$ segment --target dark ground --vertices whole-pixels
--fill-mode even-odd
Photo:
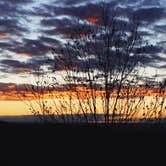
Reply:
[[[159,166],[166,165],[166,129],[162,123],[162,125],[156,124],[143,124],[113,125],[109,126],[99,125],[51,125],[29,124],[0,123],[0,166],[2,162],[6,165],[13,165],[15,164],[24,166],[25,165],[47,165],[45,166],[56,165],[60,166],[63,165],[75,165],[79,166],[82,165],[86,166],[89,165],[94,166],[98,165],[102,166],[131,165],[144,165],[148,166],[154,165]]]

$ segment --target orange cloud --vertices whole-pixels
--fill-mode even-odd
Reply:
[[[93,24],[95,24],[98,20],[98,18],[94,17],[89,17],[88,16],[87,21]]]
[[[5,34],[0,34],[0,39],[3,39],[7,37]]]
[[[16,88],[17,90],[16,86],[12,85],[8,85],[7,88],[8,89],[4,92],[0,91],[0,100],[8,100],[19,101],[20,99],[25,100],[33,100],[38,99],[34,96],[40,96],[40,94],[43,99],[53,99],[57,98],[57,99],[61,98],[65,99],[66,98],[68,99],[71,95],[73,99],[77,98],[77,95],[79,95],[79,98],[84,99],[90,98],[91,96],[91,89],[88,88],[83,86],[78,86],[76,87],[76,91],[74,90],[68,90],[60,89],[49,91],[46,90],[43,94],[38,93],[34,91],[28,90],[27,91],[22,89],[21,91],[17,91]],[[138,96],[136,97],[143,96],[155,96],[162,97],[166,96],[166,89],[165,89],[163,94],[160,93],[159,89],[147,88],[149,89],[141,88],[131,88],[130,91],[130,96]],[[96,97],[103,97],[105,94],[106,93],[102,90],[96,90]],[[128,90],[124,88],[121,92],[124,96],[129,92],[126,91]],[[116,97],[117,96],[117,92],[115,89],[112,93],[112,97]],[[76,93],[79,92],[79,94]],[[123,99],[123,96],[122,97]]]
[[[7,86],[7,88],[11,90],[15,90],[15,85],[11,85],[13,84]]]
[[[30,57],[30,54],[28,53],[18,53],[15,55],[19,56],[28,57]]]

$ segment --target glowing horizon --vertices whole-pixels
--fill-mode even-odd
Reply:
[[[77,0],[44,0],[1,0],[0,7],[1,11],[0,22],[0,108],[0,115],[20,115],[29,113],[25,101],[31,101],[35,102],[40,97],[44,100],[50,100],[62,98],[66,100],[70,97],[76,101],[78,92],[81,99],[93,98],[91,94],[91,90],[83,86],[72,86],[77,90],[66,90],[65,83],[65,70],[73,70],[75,73],[80,72],[80,81],[84,76],[83,64],[86,69],[89,60],[94,62],[89,62],[91,65],[88,70],[92,70],[93,74],[85,79],[85,85],[87,80],[93,79],[95,86],[103,83],[102,73],[100,77],[100,72],[105,70],[100,63],[100,57],[94,56],[98,48],[102,50],[96,53],[102,55],[107,44],[101,45],[106,42],[100,42],[99,35],[103,40],[102,34],[104,25],[107,21],[107,16],[115,16],[115,20],[111,24],[111,31],[121,28],[124,39],[117,39],[119,34],[114,35],[111,42],[108,47],[109,53],[112,57],[106,58],[108,62],[107,69],[110,62],[114,62],[114,54],[117,55],[117,51],[123,49],[122,54],[119,59],[119,64],[114,65],[117,67],[122,64],[125,59],[126,39],[132,38],[132,34],[130,30],[134,24],[135,20],[139,19],[139,26],[136,32],[138,36],[141,36],[141,44],[136,44],[130,53],[126,50],[126,55],[132,59],[137,54],[141,55],[139,74],[132,73],[131,77],[137,75],[137,82],[162,82],[166,79],[166,35],[165,31],[166,19],[166,6],[164,0],[155,1],[139,0],[134,1],[132,0],[125,1],[105,0],[109,7],[105,18],[101,17],[104,11],[100,9],[103,4],[103,0],[93,0],[89,1]],[[70,41],[71,37],[79,39],[89,37],[83,46],[89,45],[84,58],[76,56],[70,56],[73,62],[68,64],[60,64],[56,57],[61,56],[63,62],[69,59],[63,52],[64,45]],[[52,78],[55,76],[56,78],[53,83],[59,85],[55,89],[50,91],[46,90],[42,94],[31,90],[31,86],[36,84],[39,73]],[[161,98],[166,96],[166,89],[163,88],[162,95],[157,88],[147,87],[138,88],[138,93],[130,86],[130,96],[140,97],[142,95],[150,98],[157,96]],[[102,88],[95,90],[96,99],[100,99],[106,95]],[[117,89],[114,89],[110,98],[114,100],[117,96]],[[72,83],[76,80],[75,75],[68,79],[72,79]],[[125,88],[122,88],[123,94],[127,93]],[[26,91],[24,86],[29,86],[30,88]],[[120,101],[126,95],[120,95]],[[93,41],[96,41],[96,45],[93,46]],[[74,33],[76,28],[78,28],[78,32]],[[83,32],[78,26],[83,27]],[[101,31],[96,28],[101,26]],[[87,29],[81,25],[87,25]],[[119,79],[119,73],[117,73],[117,79]],[[115,24],[118,28],[113,29]],[[134,15],[134,20],[130,20]],[[93,34],[90,38],[88,34]],[[94,75],[99,73],[99,77]],[[108,86],[106,82],[104,86]],[[110,80],[113,79],[111,75]],[[65,86],[60,88],[63,84]],[[112,68],[110,66],[112,74]]]
[[[23,97],[19,97],[17,93],[15,92],[12,94],[10,91],[9,94],[6,94],[6,97],[1,94],[0,95],[0,116],[4,116],[27,115],[32,115],[31,111],[29,110],[30,106],[30,105],[27,104],[33,104],[36,109],[36,112],[39,107],[35,104],[38,99],[34,97],[32,93],[29,92],[28,94],[26,93]],[[87,89],[84,87],[77,87],[77,92],[73,91],[53,91],[48,93],[48,92],[42,95],[41,98],[44,101],[50,102],[49,106],[52,106],[52,102],[56,101],[58,105],[59,104],[59,100],[63,100],[69,102],[69,98],[72,97],[73,102],[77,105],[78,105],[78,101],[77,94],[75,93],[79,92],[79,96],[82,101],[90,97],[90,95],[89,93],[89,97],[87,96],[87,92],[90,93],[90,90],[91,89]],[[138,99],[140,95],[146,97],[145,101],[147,102],[147,105],[154,100],[156,96],[158,96],[158,98],[161,98],[166,96],[166,89],[165,89],[163,94],[160,94],[159,89],[153,89],[151,88],[147,89],[143,88],[137,91],[136,93],[133,87],[134,97],[134,98]],[[102,91],[96,91],[96,94],[98,102],[98,113],[103,113],[101,108],[101,100],[104,92]],[[116,91],[112,93],[112,97],[111,101],[115,99],[116,97]],[[137,116],[137,118],[142,116],[143,108]],[[125,88],[121,90],[125,93]],[[125,100],[122,97],[121,101]],[[130,93],[130,94],[132,98],[132,93]],[[67,111],[66,114],[68,114]],[[150,99],[153,98],[154,98],[154,99]]]

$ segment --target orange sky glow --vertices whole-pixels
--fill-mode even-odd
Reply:
[[[89,99],[97,99],[97,106],[101,101],[107,95],[101,86],[107,87],[106,75],[109,73],[109,79],[118,89],[119,83],[122,87],[119,96],[117,88],[110,92],[110,100],[114,102],[117,96],[124,103],[125,100],[138,98],[144,96],[151,100],[151,98],[165,98],[166,94],[165,80],[166,74],[165,20],[166,10],[165,0],[151,1],[122,1],[113,1],[93,0],[89,1],[77,0],[64,0],[60,1],[56,0],[1,0],[0,7],[1,11],[0,30],[0,49],[1,53],[0,62],[0,115],[17,115],[28,114],[28,108],[25,102],[37,101],[38,97],[44,100],[64,99],[63,101],[67,100],[71,97],[73,101],[77,100],[79,96],[83,102]],[[98,89],[89,89],[86,87],[91,87],[91,82]],[[112,106],[108,100],[108,104],[103,103],[112,110]],[[42,92],[42,87],[46,87],[43,93],[36,93],[40,89]],[[67,90],[69,84],[73,84],[71,90]],[[166,100],[164,99],[164,104],[163,108],[166,109]],[[161,86],[162,89],[152,88]],[[97,109],[101,111],[100,105]],[[81,84],[86,86],[76,86]],[[40,85],[36,82],[41,81]],[[44,83],[46,78],[46,84]]]
[[[14,91],[15,87],[14,85],[9,85],[8,88],[9,91],[5,92],[0,91],[0,100],[3,101],[20,101],[21,99],[24,100],[32,100],[36,99],[33,97],[38,94],[39,95],[38,93],[34,93],[30,92],[22,91],[20,93],[15,90]],[[89,97],[90,97],[91,93],[91,90],[85,87],[78,86],[77,88],[76,86],[76,91],[69,91],[57,90],[49,92],[47,91],[46,90],[44,94],[40,94],[46,99],[51,99],[53,95],[54,98],[58,98],[61,96],[65,97],[63,98],[68,98],[69,95],[71,95],[74,97],[72,98],[77,97],[75,92],[79,92],[80,96],[82,96],[82,98]],[[162,91],[165,93],[160,93],[160,91],[159,89],[147,88],[130,88],[130,92],[129,90],[130,95],[139,96],[141,95],[146,96],[157,96],[155,95],[162,97],[162,96],[166,96],[166,88]],[[104,91],[100,90],[95,90],[96,96],[100,97],[100,96],[104,95]],[[127,89],[122,89],[121,92],[122,96],[126,94],[125,93],[127,94]],[[111,92],[112,96],[115,97],[117,92],[117,90],[114,90],[114,92]]]
[[[23,95],[19,95],[19,93],[15,90],[12,89],[16,88],[12,85],[11,85],[9,86],[8,87],[9,91],[7,92],[0,92],[0,116],[7,115],[7,116],[18,115],[26,115],[30,113],[29,111],[28,113],[28,108],[25,104],[24,101],[33,101],[36,99],[35,96],[37,93],[32,94],[31,92],[25,92],[21,91],[22,94],[25,94]],[[57,99],[61,98],[68,99],[71,94],[73,99],[77,96],[76,93],[77,92],[69,91],[53,91],[50,93],[51,92],[46,92],[42,95],[39,97],[42,97],[44,99]],[[147,89],[143,88],[135,89],[133,87],[130,94],[134,93],[132,94],[139,96],[141,95],[146,96],[156,96],[156,95],[161,97],[166,96],[166,89],[165,89],[163,94],[160,94],[158,89],[153,89],[151,88]],[[90,90],[84,87],[77,87],[77,90],[82,98],[88,98],[90,95]],[[96,92],[96,96],[98,97],[104,95],[104,92],[100,90],[97,90]],[[112,93],[112,97],[115,97],[116,95],[116,91]],[[121,93],[125,94],[126,93],[126,89],[122,89],[123,92]]]
[[[95,24],[98,20],[99,19],[94,17],[91,17],[87,18],[87,21],[93,24]]]
[[[17,53],[16,56],[17,56],[30,57],[30,54],[28,53]]]
[[[0,39],[3,39],[7,37],[5,34],[0,34]]]

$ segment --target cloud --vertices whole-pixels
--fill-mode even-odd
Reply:
[[[0,92],[6,92],[12,90],[10,89],[15,90],[16,90],[15,86],[16,88],[16,84],[12,83],[0,83]]]
[[[17,68],[23,68],[27,67],[26,64],[20,62],[16,60],[1,60],[1,62],[0,60],[1,64],[6,65],[10,67],[15,67],[13,68],[17,67],[15,68],[19,67]]]
[[[28,53],[17,53],[16,55],[19,56],[28,57],[32,56]]]
[[[7,37],[5,34],[0,34],[0,39],[3,39]]]
[[[6,0],[4,1],[12,4],[16,4],[14,5],[18,4],[16,5],[21,4],[31,3],[33,1],[31,0]]]
[[[16,73],[27,72],[35,73],[36,69],[44,65],[53,65],[56,70],[61,70],[63,67],[54,66],[55,62],[47,57],[52,47],[56,49],[56,54],[61,54],[61,41],[64,41],[74,30],[77,26],[77,21],[80,20],[88,21],[92,23],[95,23],[99,21],[102,12],[101,5],[102,0],[60,0],[51,1],[23,0],[1,0],[0,5],[0,51],[3,56],[1,56],[0,62],[2,66],[0,71],[6,73]],[[162,37],[165,33],[165,25],[159,24],[166,16],[166,11],[165,6],[161,5],[160,1],[153,0],[149,1],[145,0],[109,0],[108,3],[118,16],[123,16],[124,19],[127,16],[136,15],[140,19],[141,25],[145,30],[140,31],[139,34],[145,36],[150,41],[152,37],[159,33]],[[158,46],[156,45],[144,48],[148,58],[145,61],[148,66],[150,61],[160,61],[165,60],[157,56],[159,52],[164,52],[164,39],[157,41]],[[126,30],[129,30],[131,24],[126,24]],[[24,58],[24,62],[20,62],[19,58]],[[77,58],[76,63],[82,63]],[[119,19],[119,23],[124,21]],[[7,55],[8,52],[12,54]]]
[[[25,53],[32,56],[38,56],[45,55],[50,49],[50,47],[46,45],[41,41],[37,39],[38,40],[25,39],[27,38],[23,39],[23,42],[18,44],[17,47],[13,47],[8,49],[13,52],[14,52],[18,55],[19,54],[23,54],[23,52],[25,56]]]
[[[145,54],[149,54],[147,55],[152,54],[150,55],[156,54],[161,52],[162,48],[162,47],[155,45],[146,45],[148,46],[144,46],[138,49],[136,49],[136,52],[141,52]]]
[[[83,2],[85,3],[90,1],[88,0],[62,0],[61,3],[63,3],[65,5],[74,5],[79,4]],[[94,0],[92,0],[92,1],[93,1]]]
[[[137,16],[138,16],[138,18],[142,21],[146,21],[147,23],[151,23],[155,21],[160,19],[165,18],[166,15],[165,10],[165,9],[161,7],[159,8],[154,7],[150,8],[136,9],[138,10],[133,13]]]
[[[166,24],[164,25],[155,25],[154,28],[156,32],[165,34],[166,32]]]
[[[19,60],[11,60],[5,59],[7,60],[1,60],[0,62],[2,69],[1,67],[1,71],[5,73],[15,74],[27,72],[29,71],[30,73],[31,71],[30,67],[26,63],[18,61]]]
[[[36,74],[37,72],[40,68],[41,67],[45,65],[46,65],[51,68],[51,66],[54,66],[55,62],[54,60],[46,57],[42,57],[38,58],[30,57],[32,58],[25,62],[22,62],[18,60],[7,60],[9,59],[1,60],[0,63],[2,68],[1,69],[4,73],[23,74]]]

